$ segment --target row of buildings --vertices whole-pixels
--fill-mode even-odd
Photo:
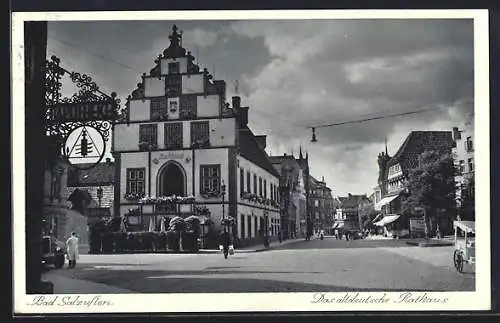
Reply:
[[[229,220],[234,236],[239,238],[242,245],[260,242],[262,233],[266,232],[276,239],[280,234],[284,238],[300,237],[329,225],[333,212],[333,197],[324,180],[318,180],[310,175],[308,152],[304,155],[301,148],[298,155],[269,156],[266,152],[266,136],[256,134],[248,127],[249,107],[242,105],[240,97],[234,96],[226,103],[226,83],[222,80],[214,80],[206,69],[201,69],[194,61],[194,57],[181,46],[181,35],[174,26],[170,39],[170,46],[156,59],[155,64],[148,74],[144,73],[141,81],[127,99],[126,106],[120,118],[113,126],[112,143],[112,158],[89,169],[73,169],[59,163],[56,171],[50,169],[46,183],[50,183],[46,213],[47,223],[54,235],[62,237],[75,230],[83,237],[90,223],[104,217],[118,217],[125,220],[130,230],[145,230],[149,227],[159,228],[163,218],[199,216],[205,232],[221,230],[221,223]],[[79,213],[78,221],[69,225],[67,219],[69,211]]]

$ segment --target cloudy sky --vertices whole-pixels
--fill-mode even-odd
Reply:
[[[250,126],[256,134],[268,134],[268,154],[298,153],[300,147],[309,152],[312,175],[319,179],[323,176],[335,195],[372,193],[378,176],[377,154],[384,150],[386,137],[389,154],[394,154],[411,130],[448,130],[463,123],[465,114],[473,111],[473,25],[471,20],[401,20],[311,20],[289,21],[157,21],[49,22],[48,39],[48,55],[57,55],[65,68],[91,75],[104,91],[115,91],[123,99],[134,90],[143,72],[148,72],[154,66],[154,60],[169,44],[168,36],[174,22],[183,32],[183,46],[195,56],[199,64],[227,83],[227,100],[235,93],[235,80],[239,81],[238,93],[242,98],[242,104],[250,106]],[[310,143],[311,130],[307,127],[419,110],[430,108],[437,109],[413,115],[317,129],[317,143]]]

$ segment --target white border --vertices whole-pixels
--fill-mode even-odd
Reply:
[[[13,218],[13,243],[15,251],[13,259],[14,312],[19,313],[71,313],[162,312],[301,311],[380,311],[451,310],[489,310],[491,306],[490,221],[489,134],[489,61],[488,10],[288,10],[274,11],[147,11],[107,12],[62,12],[12,13],[12,89],[13,104],[12,125],[13,133],[12,146]],[[432,304],[332,304],[311,304],[313,293],[186,294],[110,294],[100,295],[102,299],[112,300],[113,304],[104,308],[96,306],[85,307],[73,306],[56,307],[28,306],[34,295],[25,295],[25,244],[24,235],[25,229],[24,216],[25,212],[24,89],[24,55],[23,46],[24,40],[23,21],[42,21],[65,20],[70,21],[109,20],[228,20],[333,19],[414,19],[437,18],[444,19],[455,18],[474,19],[475,65],[475,122],[476,203],[476,213],[479,219],[476,224],[477,238],[476,292],[449,292],[429,293],[427,295],[450,299],[446,305]],[[384,294],[382,293],[362,293],[363,296]],[[92,299],[93,295],[80,295],[86,299]],[[388,293],[395,298],[400,293]],[[169,304],[168,309],[157,304]],[[332,297],[342,293],[331,293]]]

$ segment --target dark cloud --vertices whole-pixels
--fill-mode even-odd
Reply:
[[[310,153],[313,174],[318,177],[324,176],[335,192],[369,193],[377,178],[376,156],[384,147],[384,142],[387,137],[390,151],[396,151],[410,130],[449,130],[463,121],[465,115],[473,110],[474,94],[473,24],[471,20],[409,20],[358,19],[354,20],[250,21],[181,21],[176,24],[184,33],[184,46],[199,58],[200,64],[212,72],[215,66],[215,77],[227,81],[229,98],[234,92],[234,81],[238,80],[243,103],[250,105],[250,125],[258,133],[268,134],[269,150],[274,154],[297,152],[300,145]],[[48,52],[56,53],[73,69],[90,74],[103,88],[118,92],[121,97],[127,96],[135,87],[143,72],[149,72],[157,55],[169,44],[168,38],[173,22],[169,21],[49,22]],[[307,126],[340,122],[438,107],[438,110],[413,115],[317,129],[318,143],[310,144],[311,133]]]

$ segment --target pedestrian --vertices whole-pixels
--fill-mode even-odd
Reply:
[[[69,268],[74,268],[76,265],[76,261],[79,257],[79,253],[78,248],[79,239],[76,234],[76,232],[72,232],[70,237],[68,238],[66,242],[67,248],[67,255],[69,263]]]
[[[280,229],[278,232],[278,234],[279,242],[282,243],[282,234]]]
[[[335,237],[338,241],[339,237],[339,234],[338,229],[335,229],[334,232]]]

